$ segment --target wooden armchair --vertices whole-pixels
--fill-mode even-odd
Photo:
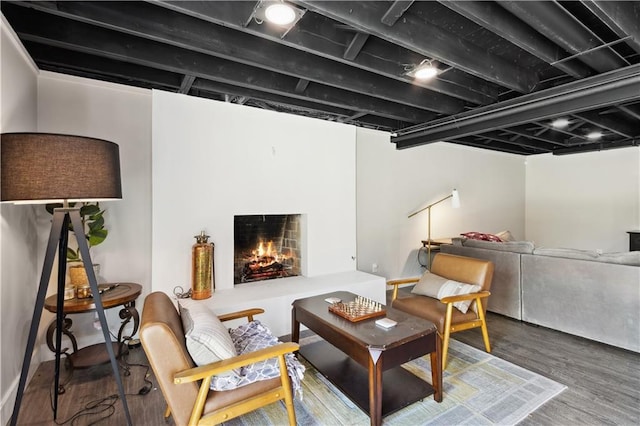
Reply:
[[[480,292],[445,297],[440,299],[414,294],[398,297],[398,287],[403,284],[416,283],[420,280],[420,277],[387,281],[387,285],[394,285],[392,297],[392,307],[429,320],[436,324],[439,336],[442,340],[442,370],[446,367],[450,335],[455,332],[475,328],[481,328],[486,351],[490,353],[491,349],[485,317],[486,309],[486,300],[490,295],[494,266],[492,262],[483,260],[441,253],[438,253],[434,258],[430,272],[450,280],[470,284],[475,284],[481,287]],[[477,306],[477,313],[470,309],[465,313],[453,307],[455,302],[474,300]]]
[[[299,345],[295,343],[283,343],[264,349],[198,367],[194,363],[187,350],[183,328],[180,316],[169,297],[163,292],[154,292],[147,296],[144,303],[140,333],[141,341],[167,405],[165,417],[172,415],[176,425],[205,425],[218,424],[280,400],[284,400],[290,425],[296,425],[292,389],[285,362],[285,354],[299,350]],[[276,357],[279,359],[280,377],[256,382],[236,389],[224,391],[214,391],[209,389],[212,376],[263,360]],[[253,321],[253,315],[265,312],[261,309],[252,309],[217,317],[222,321],[246,317],[248,321]]]

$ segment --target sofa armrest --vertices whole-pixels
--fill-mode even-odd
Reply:
[[[392,301],[396,299],[397,297],[398,290],[398,286],[404,284],[417,283],[420,279],[420,277],[413,277],[411,278],[407,278],[391,280],[387,281],[386,285],[394,286],[393,291],[392,297]]]
[[[481,291],[481,292],[465,294],[445,297],[439,300],[445,304],[449,303],[453,303],[461,301],[470,300],[474,300],[478,298],[487,298],[492,294],[488,291]]]
[[[253,321],[253,316],[264,313],[264,309],[258,308],[249,309],[230,313],[226,314],[218,315],[218,319],[223,322],[226,321],[242,318],[246,317],[249,322]]]
[[[175,374],[174,379],[175,384],[186,383],[204,379],[221,373],[239,368],[243,366],[297,351],[299,347],[298,343],[289,342],[277,344],[273,346],[219,361],[209,364],[189,369]]]

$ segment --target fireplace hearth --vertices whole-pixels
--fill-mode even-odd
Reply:
[[[301,225],[300,214],[279,214],[277,215],[243,215],[234,217],[234,284],[241,284],[259,281],[301,275]]]

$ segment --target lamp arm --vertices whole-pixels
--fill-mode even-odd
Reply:
[[[452,195],[454,194],[450,194],[445,197],[421,209],[412,213],[407,217],[410,218],[419,213],[425,210],[429,209],[434,206],[454,196]]]

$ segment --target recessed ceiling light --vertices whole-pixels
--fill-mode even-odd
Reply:
[[[283,3],[276,3],[278,4],[273,4],[267,7],[265,11],[265,16],[267,20],[277,25],[287,25],[292,23],[296,18],[296,14],[292,7]]]
[[[424,64],[426,65],[421,66],[414,71],[414,76],[416,79],[425,80],[433,78],[438,74],[438,68],[429,64]]]
[[[599,139],[603,136],[602,132],[598,131],[595,131],[591,132],[586,135],[587,139],[591,140],[595,140]]]
[[[551,123],[552,127],[557,128],[564,128],[568,126],[569,124],[569,120],[565,118],[560,118],[556,119]]]

